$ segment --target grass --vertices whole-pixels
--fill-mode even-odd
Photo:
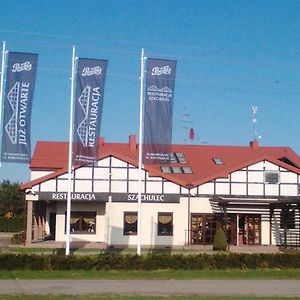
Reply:
[[[232,269],[228,270],[201,270],[197,271],[175,270],[138,271],[119,271],[105,270],[107,271],[99,270],[80,270],[58,271],[20,271],[16,270],[12,271],[0,271],[0,280],[15,279],[110,279],[114,280],[131,279],[151,279],[155,280],[166,279],[182,280],[195,279],[296,279],[300,280],[300,270],[296,269],[265,269],[257,270],[247,269],[243,270],[237,269]]]

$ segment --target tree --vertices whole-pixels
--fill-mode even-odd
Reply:
[[[19,184],[17,183],[12,183],[8,180],[3,180],[3,181],[0,185],[0,216],[10,215],[11,216],[20,215],[24,214],[24,210],[25,196],[23,192],[19,189]]]

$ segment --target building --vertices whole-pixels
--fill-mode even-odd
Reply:
[[[247,146],[172,145],[172,155],[171,164],[167,166],[151,165],[143,165],[142,182],[141,243],[143,247],[180,247],[188,245],[211,245],[217,228],[223,226],[230,244],[239,246],[246,245],[299,245],[300,239],[299,211],[300,175],[300,157],[289,147],[261,147],[257,141],[253,141]],[[72,177],[71,241],[98,242],[110,246],[134,247],[137,242],[137,198],[139,173],[138,168],[138,147],[135,136],[129,136],[129,143],[107,143],[101,137],[97,163],[93,165],[75,167]],[[30,165],[31,173],[31,181],[20,186],[26,192],[27,214],[27,243],[46,238],[62,242],[66,240],[65,230],[67,189],[67,168],[68,142],[38,142]]]

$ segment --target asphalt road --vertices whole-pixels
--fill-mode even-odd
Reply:
[[[274,296],[300,296],[300,280],[19,280],[0,280],[0,295],[10,294],[37,295],[96,295],[124,295],[128,296],[133,295],[172,296],[170,295],[201,296],[210,295],[219,296]]]

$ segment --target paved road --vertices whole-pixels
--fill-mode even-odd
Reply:
[[[56,295],[86,295],[90,294],[107,295],[150,295],[157,296],[184,295],[188,296],[199,295],[232,296],[239,296],[243,295],[248,296],[300,296],[300,280],[0,280],[0,294],[10,294],[43,295],[49,294]]]

